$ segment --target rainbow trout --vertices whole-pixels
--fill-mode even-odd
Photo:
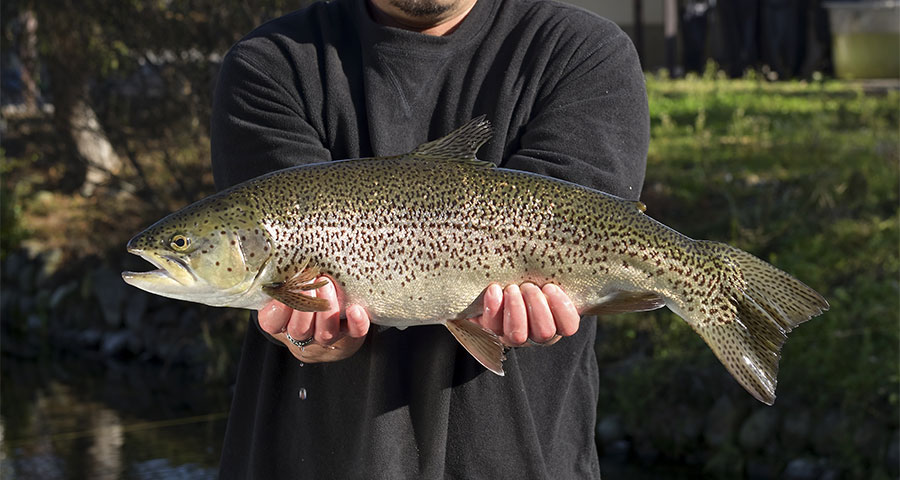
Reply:
[[[148,272],[122,272],[125,282],[154,294],[211,305],[258,309],[273,298],[299,311],[324,311],[328,304],[304,293],[321,285],[310,283],[320,275],[328,275],[344,293],[344,302],[361,304],[376,324],[399,327],[442,323],[484,367],[502,376],[503,347],[494,334],[465,319],[482,313],[482,293],[489,284],[555,283],[568,293],[582,315],[645,311],[667,306],[692,326],[736,379],[751,395],[768,404],[774,402],[779,353],[790,329],[828,309],[826,300],[795,278],[745,252],[722,243],[693,240],[644,215],[644,204],[539,175],[502,169],[477,159],[474,152],[491,137],[490,124],[481,116],[442,138],[425,144],[405,155],[340,161],[292,167],[247,181],[197,202],[167,216],[133,238],[126,248],[159,268]]]

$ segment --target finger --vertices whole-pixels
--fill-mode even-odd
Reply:
[[[310,338],[313,332],[312,328],[314,319],[314,312],[307,312],[295,310],[292,310],[289,323],[287,324],[286,331],[294,340],[305,340]],[[313,292],[310,292],[310,296],[315,296]]]
[[[531,283],[526,283],[521,286],[521,290],[526,307],[527,312],[528,330],[528,337],[536,343],[544,343],[551,339],[557,332],[556,324],[549,308],[546,297],[540,288]]]
[[[340,330],[340,312],[335,288],[333,282],[330,281],[325,285],[316,290],[316,297],[328,300],[331,307],[329,310],[316,313],[314,329],[315,330],[314,337],[317,342],[327,345],[335,341]]]
[[[485,291],[483,299],[483,312],[481,318],[480,324],[485,328],[492,331],[498,335],[503,335],[503,289],[497,284],[491,284]]]
[[[546,284],[542,290],[546,297],[548,305],[556,325],[556,333],[565,336],[570,336],[577,332],[580,322],[580,317],[570,297],[560,288],[556,285],[552,284]]]
[[[349,337],[357,338],[364,337],[368,332],[370,325],[370,318],[364,308],[358,305],[351,305],[346,310],[348,333]]]
[[[277,300],[272,300],[258,311],[258,322],[262,330],[272,335],[280,333],[288,323],[291,316],[291,309]]]
[[[517,346],[523,344],[527,339],[527,313],[524,301],[518,285],[510,285],[504,290],[503,307],[503,329],[505,342],[509,345]]]

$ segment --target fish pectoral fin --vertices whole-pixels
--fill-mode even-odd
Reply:
[[[325,279],[312,283],[308,283],[318,275],[318,270],[307,268],[288,280],[263,286],[262,290],[271,297],[298,311],[311,312],[327,311],[330,306],[329,302],[324,299],[312,297],[303,293],[304,292],[317,289],[327,284],[329,280]]]
[[[665,302],[663,298],[651,292],[638,292],[618,291],[604,297],[600,303],[589,308],[580,314],[587,315],[613,314],[654,310],[665,306]]]
[[[483,366],[497,375],[504,376],[502,361],[505,360],[504,347],[497,335],[475,323],[465,319],[447,321],[445,325],[461,345]]]
[[[312,297],[303,293],[304,289],[293,289],[286,287],[287,283],[274,284],[261,287],[265,293],[295,310],[307,312],[316,312],[327,311],[330,306],[329,302],[324,299]]]

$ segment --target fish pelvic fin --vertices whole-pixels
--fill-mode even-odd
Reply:
[[[479,363],[492,372],[500,376],[504,375],[502,363],[505,359],[504,348],[497,335],[475,323],[465,319],[457,319],[446,322],[446,326],[456,339]]]
[[[492,163],[477,159],[476,154],[477,150],[492,137],[492,126],[483,114],[470,121],[443,137],[420,145],[410,153],[410,155],[438,160],[454,161],[467,163],[481,167],[494,167]]]
[[[790,275],[744,251],[718,242],[696,241],[696,247],[721,274],[717,288],[703,289],[710,294],[693,297],[693,302],[676,307],[670,303],[670,307],[683,317],[704,340],[736,380],[752,395],[761,402],[770,405],[774,403],[780,352],[789,332],[798,325],[828,310],[829,303],[814,290]]]

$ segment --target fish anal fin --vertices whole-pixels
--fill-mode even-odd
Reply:
[[[497,375],[504,376],[502,363],[505,358],[503,345],[497,335],[475,323],[465,319],[458,319],[446,322],[446,326],[460,344],[483,366]]]
[[[637,292],[619,291],[606,296],[602,299],[601,303],[590,307],[586,310],[580,313],[584,315],[590,315],[613,314],[654,310],[665,306],[665,300],[656,294],[649,292]]]
[[[313,283],[309,283],[320,273],[314,268],[306,268],[284,282],[274,283],[262,286],[262,290],[271,297],[298,311],[311,312],[327,311],[331,305],[324,299],[312,297],[302,292],[318,289],[327,284],[329,280],[325,279]]]
[[[492,128],[490,122],[482,115],[470,121],[443,137],[420,145],[409,154],[411,155],[439,160],[462,162],[482,167],[494,167],[492,163],[477,159],[475,152],[492,137]]]

